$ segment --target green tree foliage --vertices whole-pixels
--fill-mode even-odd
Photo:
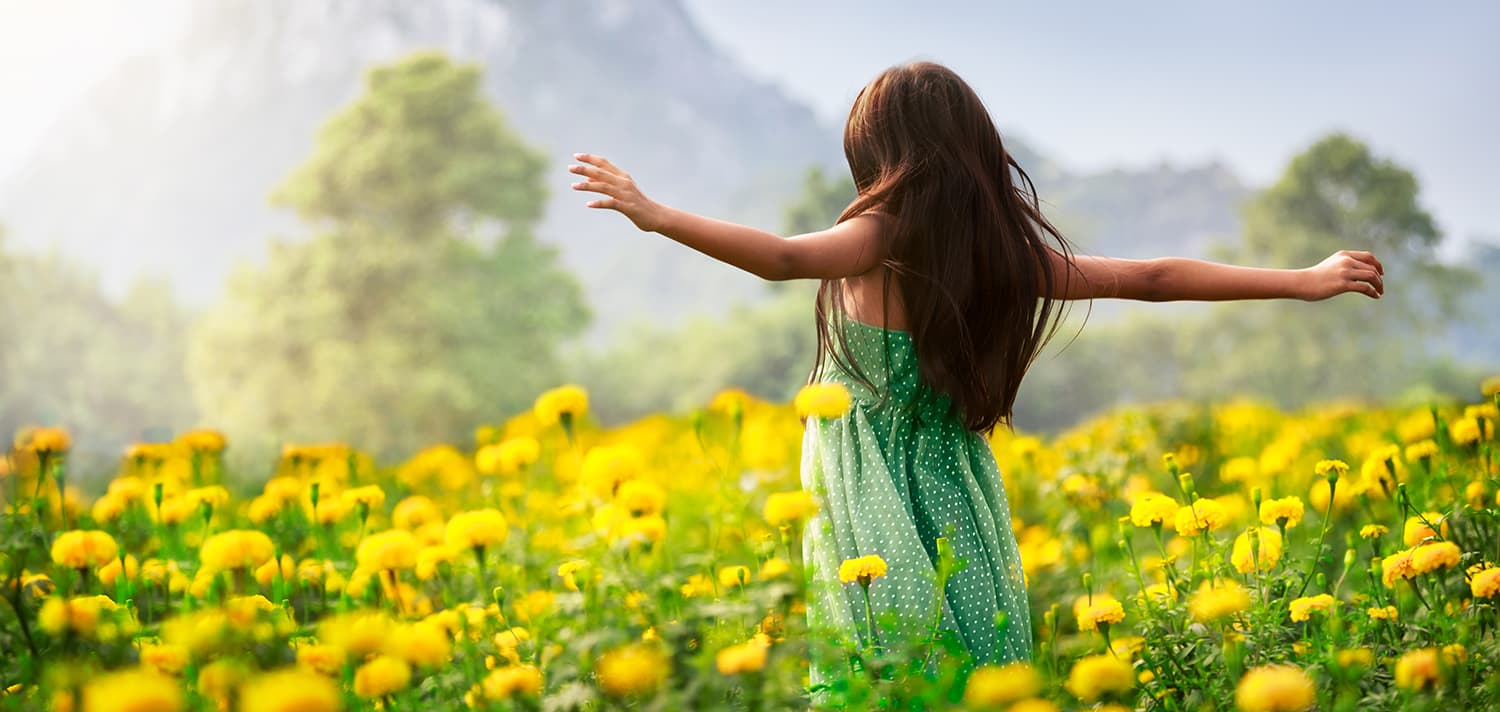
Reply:
[[[191,395],[181,378],[189,318],[177,305],[164,281],[139,280],[122,299],[111,298],[100,289],[96,276],[53,253],[38,255],[21,253],[7,247],[4,232],[0,231],[0,366],[0,432],[7,436],[28,425],[63,425],[72,432],[81,457],[113,460],[129,442],[163,436],[192,425],[196,416]]]
[[[1340,249],[1369,250],[1385,264],[1386,294],[1377,302],[1353,294],[1318,303],[1288,301],[1227,305],[1212,310],[1210,320],[1198,330],[1186,385],[1191,392],[1250,391],[1270,395],[1285,406],[1320,398],[1387,396],[1410,383],[1414,367],[1431,353],[1427,340],[1437,337],[1454,314],[1456,300],[1475,283],[1472,273],[1439,263],[1436,250],[1442,238],[1430,215],[1419,205],[1417,180],[1406,168],[1374,155],[1364,143],[1337,133],[1319,141],[1294,158],[1278,181],[1246,204],[1244,237],[1236,258],[1250,264],[1290,268],[1308,267]]]
[[[826,229],[833,225],[843,211],[855,198],[857,193],[852,177],[844,173],[834,178],[828,177],[820,166],[812,166],[806,173],[802,195],[785,210],[784,230],[787,235],[794,235]]]
[[[474,424],[526,408],[535,394],[559,381],[558,345],[579,332],[589,318],[578,284],[560,265],[554,249],[539,244],[528,232],[542,205],[541,158],[512,133],[499,113],[481,98],[478,68],[454,65],[440,55],[422,53],[368,72],[364,94],[324,125],[315,154],[276,191],[276,199],[325,231],[303,244],[274,244],[264,268],[244,267],[231,279],[224,302],[204,318],[193,339],[189,367],[198,401],[237,440],[263,446],[284,440],[342,439],[384,455],[399,455],[431,442],[462,440]],[[506,225],[502,238],[487,234],[486,225]]]

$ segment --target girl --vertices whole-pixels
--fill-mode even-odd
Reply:
[[[982,664],[1030,658],[1032,630],[1022,571],[1002,482],[984,435],[1010,421],[1020,379],[1057,326],[1059,300],[1115,298],[1155,301],[1287,298],[1318,300],[1353,291],[1378,299],[1383,291],[1383,266],[1370,252],[1342,251],[1305,270],[1259,269],[1178,258],[1131,260],[1076,255],[1042,213],[1031,180],[1007,151],[980,98],[955,73],[935,63],[918,62],[886,69],[859,92],[848,116],[842,143],[859,194],[830,229],[786,238],[664,206],[647,198],[627,173],[602,157],[579,153],[569,170],[586,178],[572,188],[602,194],[587,207],[617,210],[643,231],[655,232],[768,280],[820,279],[816,304],[817,356],[811,379],[844,383],[854,404],[842,418],[806,420],[802,483],[820,505],[803,542],[809,573],[808,626],[835,628],[851,638],[866,638],[865,598],[858,586],[841,586],[836,575],[843,560],[876,553],[888,563],[888,574],[868,589],[877,620],[941,621]],[[947,581],[940,613],[934,610],[937,539],[943,536],[967,566]],[[837,672],[815,656],[810,678],[814,688]]]

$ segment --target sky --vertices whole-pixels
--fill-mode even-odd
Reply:
[[[762,1],[685,0],[690,12],[717,44],[759,78],[781,85],[833,125],[840,125],[860,87],[886,66],[917,58],[940,61],[974,85],[1004,133],[1014,134],[1072,169],[1088,171],[1219,160],[1256,186],[1273,182],[1291,157],[1329,131],[1347,131],[1418,175],[1424,202],[1451,238],[1481,235],[1500,243],[1500,137],[1500,3],[1466,1],[1427,3],[1274,0],[1250,3],[1192,2],[978,2],[882,0]]]
[[[1425,202],[1449,237],[1500,239],[1500,172],[1490,165],[1500,152],[1500,3],[1463,0],[1435,3],[1270,0],[1257,3],[1163,2],[980,2],[884,0],[682,0],[703,31],[753,76],[779,85],[837,127],[860,86],[888,65],[920,57],[949,64],[976,87],[1001,126],[1072,169],[1086,171],[1175,163],[1223,162],[1254,185],[1270,184],[1290,157],[1328,131],[1344,130],[1367,142],[1378,153],[1416,171]],[[0,182],[67,104],[119,59],[168,37],[182,0],[135,0],[125,3],[84,0],[0,0]]]

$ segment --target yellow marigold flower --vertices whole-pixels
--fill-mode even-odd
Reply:
[[[91,515],[97,523],[105,523],[114,521],[125,509],[129,504],[129,500],[110,494],[105,494],[95,501],[90,510]],[[0,470],[0,475],[5,474]]]
[[[678,588],[682,596],[691,598],[692,597],[705,596],[714,594],[715,589],[713,580],[702,574],[694,574],[689,577],[687,581]]]
[[[1301,499],[1295,496],[1289,496],[1276,499],[1264,500],[1260,507],[1259,514],[1261,522],[1267,525],[1287,527],[1296,526],[1302,519],[1304,515],[1304,505]]]
[[[1134,688],[1135,680],[1135,673],[1130,663],[1112,655],[1092,655],[1078,660],[1070,672],[1065,686],[1075,697],[1086,703],[1093,703],[1110,694],[1122,694]]]
[[[613,528],[613,537],[615,541],[653,544],[660,541],[666,534],[666,522],[661,516],[653,515],[642,517],[625,517],[616,522]]]
[[[1374,663],[1374,651],[1369,648],[1353,648],[1340,650],[1335,654],[1335,660],[1340,667],[1350,669],[1368,668]]]
[[[283,501],[263,495],[253,497],[248,506],[247,514],[251,521],[257,524],[262,524],[279,514],[284,508]]]
[[[1382,581],[1388,587],[1394,587],[1397,580],[1413,578],[1416,574],[1413,560],[1414,548],[1409,548],[1386,557],[1381,560],[1382,572]]]
[[[767,522],[773,526],[802,521],[812,516],[819,509],[811,494],[803,489],[768,494],[763,510],[763,516]]]
[[[1122,604],[1110,594],[1100,593],[1092,596],[1087,595],[1081,596],[1075,601],[1074,612],[1079,630],[1084,631],[1096,630],[1099,624],[1111,625],[1123,621],[1125,614]]]
[[[716,657],[716,664],[720,674],[731,675],[749,672],[757,672],[764,669],[768,657],[769,641],[762,636],[757,636],[744,643],[728,647],[720,651]]]
[[[1421,515],[1410,517],[1405,522],[1403,534],[1404,544],[1409,547],[1413,547],[1430,538],[1445,538],[1448,533],[1448,526],[1443,514],[1436,512],[1425,512]],[[1435,531],[1430,525],[1438,527]]]
[[[452,650],[452,639],[446,631],[435,625],[418,622],[418,623],[400,625],[391,630],[383,646],[383,652],[387,655],[399,658],[415,666],[429,668],[439,667],[449,661]]]
[[[100,567],[117,558],[119,548],[112,536],[105,532],[94,530],[73,530],[59,534],[51,546],[51,555],[54,563],[68,568],[79,569]]]
[[[410,532],[402,529],[391,529],[367,536],[359,545],[356,556],[359,567],[372,571],[406,570],[416,568],[418,548],[414,537]]]
[[[750,571],[748,567],[744,566],[728,566],[720,569],[718,573],[718,579],[720,587],[725,588],[739,587],[747,584],[750,580]]]
[[[319,644],[300,645],[296,652],[296,660],[298,665],[309,669],[326,676],[335,676],[342,670],[346,657],[344,649],[335,645]]]
[[[1129,516],[1134,525],[1140,527],[1155,527],[1174,521],[1179,509],[1179,505],[1172,497],[1159,493],[1152,492],[1143,494],[1135,500],[1131,507]]]
[[[576,385],[566,385],[543,392],[535,402],[533,409],[534,416],[542,428],[561,423],[569,427],[588,412],[588,395],[586,390]]]
[[[1398,619],[1399,611],[1393,606],[1386,606],[1382,607],[1373,607],[1367,608],[1366,613],[1372,620],[1389,620],[1393,621]]]
[[[214,485],[195,488],[183,492],[180,496],[190,502],[193,509],[197,510],[206,505],[215,508],[221,507],[231,499],[227,490],[221,486]]]
[[[165,524],[179,524],[198,512],[198,502],[185,496],[179,496],[165,497],[159,507],[155,506],[150,507],[149,510],[155,520]]]
[[[59,635],[69,631],[86,637],[94,635],[104,611],[113,611],[116,607],[115,601],[105,596],[80,596],[69,599],[58,597],[51,597],[44,603],[38,613],[38,624],[41,629],[53,635]]]
[[[1359,531],[1359,536],[1364,539],[1377,539],[1387,534],[1389,530],[1386,526],[1372,524],[1363,526]]]
[[[492,638],[498,652],[514,664],[519,664],[520,658],[518,651],[521,645],[532,640],[530,633],[525,627],[511,627],[496,633]]]
[[[69,433],[61,427],[38,427],[32,429],[22,437],[18,449],[33,452],[37,454],[54,454],[68,451],[71,447],[71,439]]]
[[[408,530],[414,530],[425,524],[442,521],[442,514],[432,500],[422,495],[413,495],[403,499],[395,505],[391,515],[392,525],[398,528]]]
[[[590,566],[590,562],[582,559],[576,559],[563,562],[557,567],[557,574],[563,581],[565,588],[572,591],[578,591],[579,589],[575,575],[580,571]]]
[[[525,621],[530,621],[541,616],[550,610],[555,600],[555,594],[545,590],[535,590],[529,592],[518,599],[513,603],[518,617]]]
[[[1350,466],[1342,460],[1330,459],[1325,459],[1316,464],[1314,470],[1316,475],[1325,478],[1341,478],[1347,474]]]
[[[297,569],[296,561],[289,555],[284,553],[279,561],[273,558],[255,569],[254,576],[257,582],[264,586],[271,586],[278,572],[284,582],[294,581]]]
[[[532,665],[510,665],[492,670],[481,682],[481,690],[486,700],[495,701],[509,699],[515,696],[535,696],[541,692],[543,685],[543,678],[538,668]]]
[[[764,580],[777,578],[785,574],[790,571],[790,565],[786,560],[779,557],[772,557],[761,564],[758,574],[759,578]]]
[[[606,694],[617,697],[642,695],[656,690],[665,680],[668,670],[668,660],[657,646],[645,643],[636,643],[612,650],[601,656],[596,662],[595,672],[599,685]]]
[[[144,669],[137,669],[111,673],[90,679],[84,686],[82,698],[84,712],[176,712],[184,707],[180,683],[173,679]]]
[[[1029,698],[1014,703],[1008,707],[1006,712],[1060,712],[1060,708],[1054,703],[1044,698]],[[1101,712],[1129,712],[1125,710],[1108,709],[1118,705],[1108,705],[1095,708]]]
[[[1404,458],[1410,462],[1416,462],[1436,456],[1440,452],[1437,445],[1432,439],[1425,439],[1408,446],[1404,449]]]
[[[140,649],[140,660],[142,665],[162,674],[176,676],[180,675],[185,667],[189,657],[187,649],[181,645],[167,644],[143,644]]]
[[[637,479],[623,482],[615,492],[615,504],[632,517],[659,515],[663,510],[666,500],[666,494],[660,486],[652,482]]]
[[[292,668],[265,673],[252,678],[244,684],[238,696],[241,712],[336,712],[342,708],[342,699],[337,685],[327,677],[319,673],[303,669]]]
[[[1481,392],[1484,396],[1493,398],[1496,394],[1500,394],[1500,375],[1496,375],[1484,379],[1480,385]]]
[[[224,571],[236,569],[253,569],[273,557],[275,552],[274,544],[266,534],[257,530],[230,530],[213,535],[203,543],[200,553],[200,558],[205,566],[215,571]]]
[[[1317,702],[1315,685],[1302,669],[1291,665],[1267,665],[1251,669],[1241,678],[1236,691],[1236,705],[1241,712],[1301,712],[1312,708]]]
[[[1487,439],[1493,436],[1493,424],[1487,420],[1483,420],[1473,417],[1463,417],[1452,422],[1449,426],[1450,436],[1454,443],[1463,446],[1472,445],[1483,439]]]
[[[611,445],[602,445],[590,449],[584,458],[580,477],[585,488],[596,497],[600,499],[612,499],[623,482],[639,478],[644,470],[644,458],[636,447],[627,443]]]
[[[1440,649],[1433,647],[1411,650],[1401,656],[1395,666],[1395,682],[1398,687],[1410,690],[1419,690],[1432,686],[1442,678],[1443,670],[1462,663],[1466,658],[1466,652],[1461,645],[1453,644]]]
[[[539,460],[540,456],[540,444],[534,437],[522,436],[482,448],[476,454],[476,464],[480,472],[485,474],[510,476],[518,474]]]
[[[318,637],[319,641],[339,648],[352,659],[358,660],[381,649],[390,630],[395,627],[395,623],[382,611],[361,610],[345,613],[323,619],[318,625]]]
[[[841,383],[831,382],[810,384],[799,390],[794,399],[794,407],[799,417],[837,418],[848,412],[851,406],[851,397],[847,388]]]
[[[1482,481],[1475,480],[1468,483],[1465,488],[1465,499],[1468,506],[1473,509],[1481,509],[1485,508],[1489,499],[1486,484]]]
[[[502,544],[508,536],[509,530],[505,519],[499,511],[489,508],[455,514],[447,525],[445,539],[449,546],[464,549],[482,546],[492,546]]]
[[[1220,468],[1220,479],[1226,482],[1246,482],[1254,480],[1258,477],[1259,464],[1256,458],[1248,457],[1235,457],[1225,462]]]
[[[1440,541],[1417,546],[1411,555],[1412,567],[1416,573],[1421,574],[1454,567],[1459,563],[1461,552],[1457,545],[1449,541]]]
[[[385,493],[379,486],[374,484],[345,490],[339,494],[340,498],[347,505],[351,507],[361,504],[373,509],[382,505],[385,500]]]
[[[1189,601],[1189,609],[1193,618],[1200,622],[1214,621],[1246,610],[1251,604],[1249,593],[1243,588],[1232,580],[1226,580],[1219,586],[1215,587],[1205,582]]]
[[[383,697],[405,688],[410,682],[412,674],[410,665],[402,659],[386,655],[380,655],[365,663],[356,670],[353,687],[356,694],[365,698]]]
[[[1023,699],[1030,698],[1040,694],[1043,684],[1040,674],[1028,662],[1017,662],[1003,665],[984,665],[974,670],[968,678],[964,696],[964,704],[971,708],[1000,708]]]
[[[99,569],[98,574],[100,582],[107,586],[114,586],[123,569],[126,580],[133,580],[137,577],[139,570],[139,564],[134,556],[127,554],[123,560],[119,558],[115,558]]]
[[[848,583],[857,581],[863,586],[868,587],[874,578],[885,576],[887,572],[887,564],[877,553],[845,560],[841,563],[838,574],[841,582]]]
[[[1264,572],[1273,568],[1281,558],[1283,547],[1282,537],[1277,530],[1267,527],[1261,527],[1257,529],[1248,530],[1236,537],[1232,548],[1231,563],[1240,573],[1247,574],[1257,570]],[[1252,542],[1252,532],[1257,538],[1259,542]]]
[[[1324,612],[1332,610],[1340,602],[1329,594],[1317,594],[1313,596],[1294,599],[1289,605],[1292,621],[1305,621],[1309,620],[1313,612]]]
[[[1500,568],[1487,568],[1473,575],[1470,582],[1471,592],[1477,598],[1493,598],[1500,594]]]
[[[1224,506],[1215,500],[1203,498],[1179,508],[1175,515],[1175,529],[1179,535],[1192,536],[1205,531],[1216,531],[1227,524],[1228,516]]]

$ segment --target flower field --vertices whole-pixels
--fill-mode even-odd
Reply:
[[[1500,708],[1500,448],[1495,437],[1500,380],[1490,379],[1468,403],[1414,409],[1335,405],[1289,414],[1252,402],[1157,405],[1116,410],[1049,440],[1001,431],[991,439],[1011,503],[1036,626],[1030,663],[972,665],[953,635],[936,627],[909,638],[876,635],[877,646],[806,628],[801,531],[817,513],[817,495],[800,490],[801,417],[839,417],[849,398],[824,388],[782,405],[728,390],[694,413],[656,415],[616,429],[595,425],[583,390],[567,386],[542,394],[532,411],[476,430],[473,442],[435,445],[400,463],[377,462],[350,443],[289,444],[257,473],[227,471],[224,436],[206,429],[131,447],[108,478],[69,470],[69,433],[46,426],[20,432],[0,467],[0,583],[0,710],[360,710],[781,709],[808,706],[807,660],[822,655],[848,661],[849,675],[810,693],[819,704],[857,709],[1403,710]],[[844,586],[878,588],[887,569],[877,550],[843,565]],[[940,542],[939,577],[962,566]],[[870,615],[867,631],[895,630],[897,622]]]

